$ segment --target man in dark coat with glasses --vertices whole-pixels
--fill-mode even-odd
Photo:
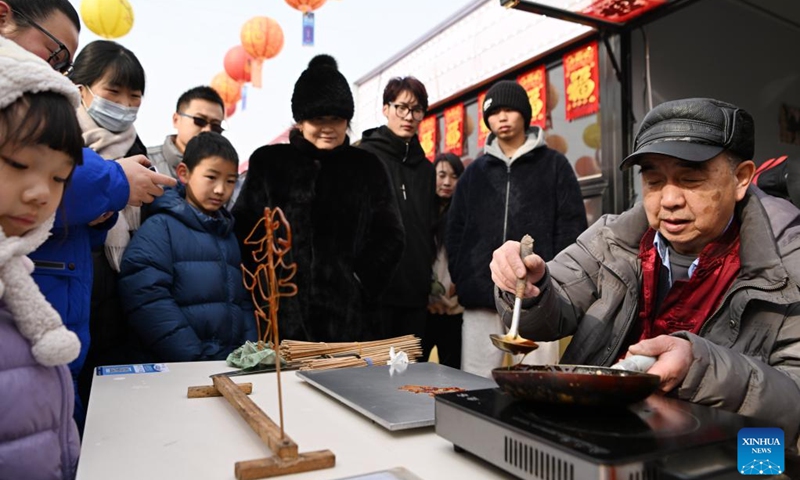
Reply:
[[[384,90],[382,111],[387,120],[387,125],[365,131],[361,140],[360,147],[376,155],[389,171],[405,229],[406,247],[398,267],[378,305],[374,306],[375,319],[383,327],[386,338],[410,333],[422,338],[427,312],[428,295],[430,291],[434,256],[433,234],[436,215],[435,172],[431,162],[426,158],[417,136],[418,127],[427,112],[428,98],[426,88],[417,78],[409,77],[391,79]]]

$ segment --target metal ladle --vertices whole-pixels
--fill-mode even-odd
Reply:
[[[516,286],[514,307],[512,317],[512,322],[509,331],[504,335],[491,334],[490,338],[495,347],[506,352],[514,355],[521,354],[525,355],[538,348],[538,344],[532,341],[519,336],[518,331],[521,308],[522,297],[524,293],[526,282],[525,277],[517,280]],[[531,236],[526,234],[522,239],[520,243],[520,255],[523,259],[527,256],[533,253],[534,240]]]

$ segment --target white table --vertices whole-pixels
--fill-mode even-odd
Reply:
[[[94,377],[77,476],[78,480],[234,479],[234,462],[269,457],[272,453],[223,397],[187,399],[188,386],[211,385],[210,374],[232,369],[221,362],[167,363],[168,372]],[[282,376],[285,433],[298,444],[300,453],[328,449],[336,455],[335,468],[278,477],[293,480],[330,480],[403,466],[424,480],[514,478],[468,454],[455,452],[451,443],[435,434],[433,427],[395,432],[389,431],[302,381],[292,372],[285,372]],[[236,383],[253,383],[252,400],[278,424],[278,415],[275,373],[234,377]]]

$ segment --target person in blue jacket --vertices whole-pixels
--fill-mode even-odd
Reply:
[[[252,303],[243,283],[239,245],[234,234],[232,215],[223,207],[231,197],[237,178],[238,156],[228,140],[215,132],[202,132],[187,144],[183,160],[175,170],[182,184],[176,189],[169,189],[143,211],[144,222],[124,253],[121,265],[119,288],[123,306],[131,332],[131,355],[136,361],[163,362],[225,359],[228,354],[248,340],[256,341],[256,326]]]
[[[81,354],[69,365],[73,378],[77,378],[86,358],[90,342],[89,333],[90,303],[93,279],[92,248],[103,244],[106,232],[116,221],[116,213],[108,217],[105,212],[115,212],[126,205],[129,195],[128,181],[118,165],[108,169],[106,164],[115,164],[105,160],[88,148],[83,148],[83,166],[79,175],[77,167],[69,186],[65,191],[62,206],[58,209],[51,237],[29,256],[36,266],[33,276],[40,289],[54,308],[61,314],[64,324],[81,338]]]
[[[92,247],[102,245],[107,231],[116,223],[116,212],[126,205],[140,206],[163,194],[162,186],[175,185],[175,179],[148,170],[149,162],[144,155],[136,155],[115,161],[106,161],[87,147],[83,151],[83,164],[77,166],[63,195],[62,206],[58,209],[51,237],[29,256],[36,266],[33,277],[42,292],[58,312],[67,328],[79,335],[82,353],[69,366],[75,380],[83,366],[90,342],[89,315],[93,276]],[[68,0],[0,0],[0,36],[13,41],[26,50],[48,62],[54,70],[67,75],[72,69],[72,57],[77,49],[80,26],[80,17]],[[81,429],[85,412],[80,398],[76,394],[75,417]]]

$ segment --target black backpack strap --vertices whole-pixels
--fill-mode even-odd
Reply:
[[[752,183],[758,185],[758,180],[761,174],[769,170],[778,166],[787,160],[788,155],[781,156],[767,160],[758,167],[753,178]]]

